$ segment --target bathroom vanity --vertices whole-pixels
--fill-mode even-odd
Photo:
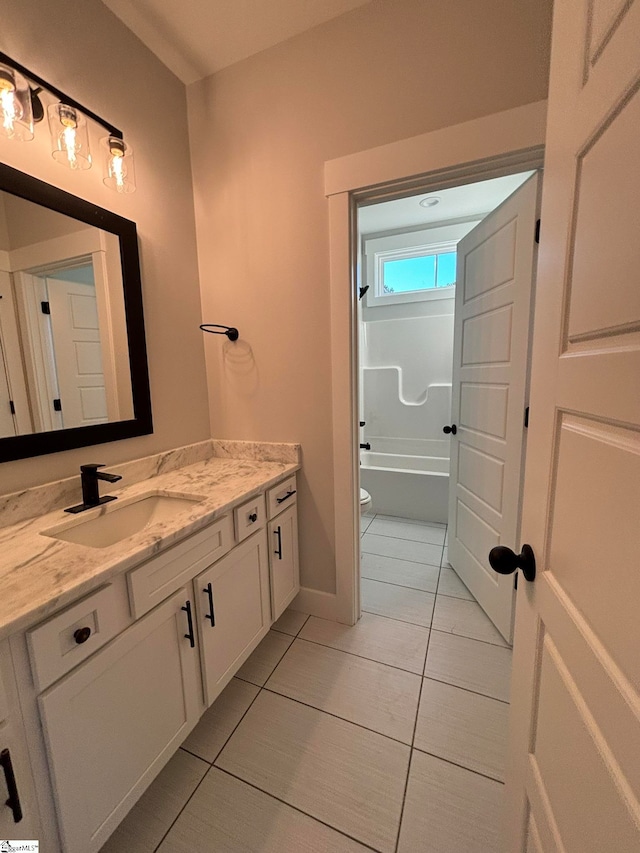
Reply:
[[[0,528],[0,748],[4,763],[0,771],[0,805],[0,836],[40,840],[43,850],[90,853],[99,849],[299,591],[296,501],[300,450],[297,446],[206,442],[185,451],[115,467],[123,477],[117,500],[71,519],[59,509]]]

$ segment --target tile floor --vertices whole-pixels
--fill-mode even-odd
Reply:
[[[368,850],[396,853],[497,853],[502,802],[511,651],[447,562],[446,527],[373,514],[362,519],[362,619],[352,628],[289,610],[281,617],[100,853],[299,853],[355,853]]]

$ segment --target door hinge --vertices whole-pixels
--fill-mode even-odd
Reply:
[[[535,241],[538,245],[540,241],[540,230],[541,220],[537,218],[535,228]]]
[[[41,309],[42,313],[46,315],[50,315],[50,305],[49,301],[42,301],[41,304]]]
[[[9,400],[9,405],[11,414],[14,415],[16,414],[15,406],[13,401],[11,400]]]
[[[529,423],[529,406],[526,406],[525,410],[524,419],[524,427],[528,429]]]
[[[53,407],[54,411],[60,412],[62,411],[61,398],[57,398],[53,400]]]

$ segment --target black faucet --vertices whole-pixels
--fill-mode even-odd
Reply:
[[[81,479],[83,503],[64,510],[67,512],[75,514],[117,499],[116,496],[109,496],[99,497],[99,491],[98,481],[103,480],[111,483],[115,483],[123,478],[119,475],[103,472],[97,470],[105,465],[95,464],[81,465]]]

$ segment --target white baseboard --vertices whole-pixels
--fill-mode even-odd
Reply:
[[[309,588],[301,587],[300,591],[290,606],[291,609],[329,620],[333,621],[337,621],[337,598],[335,594],[325,592]]]

